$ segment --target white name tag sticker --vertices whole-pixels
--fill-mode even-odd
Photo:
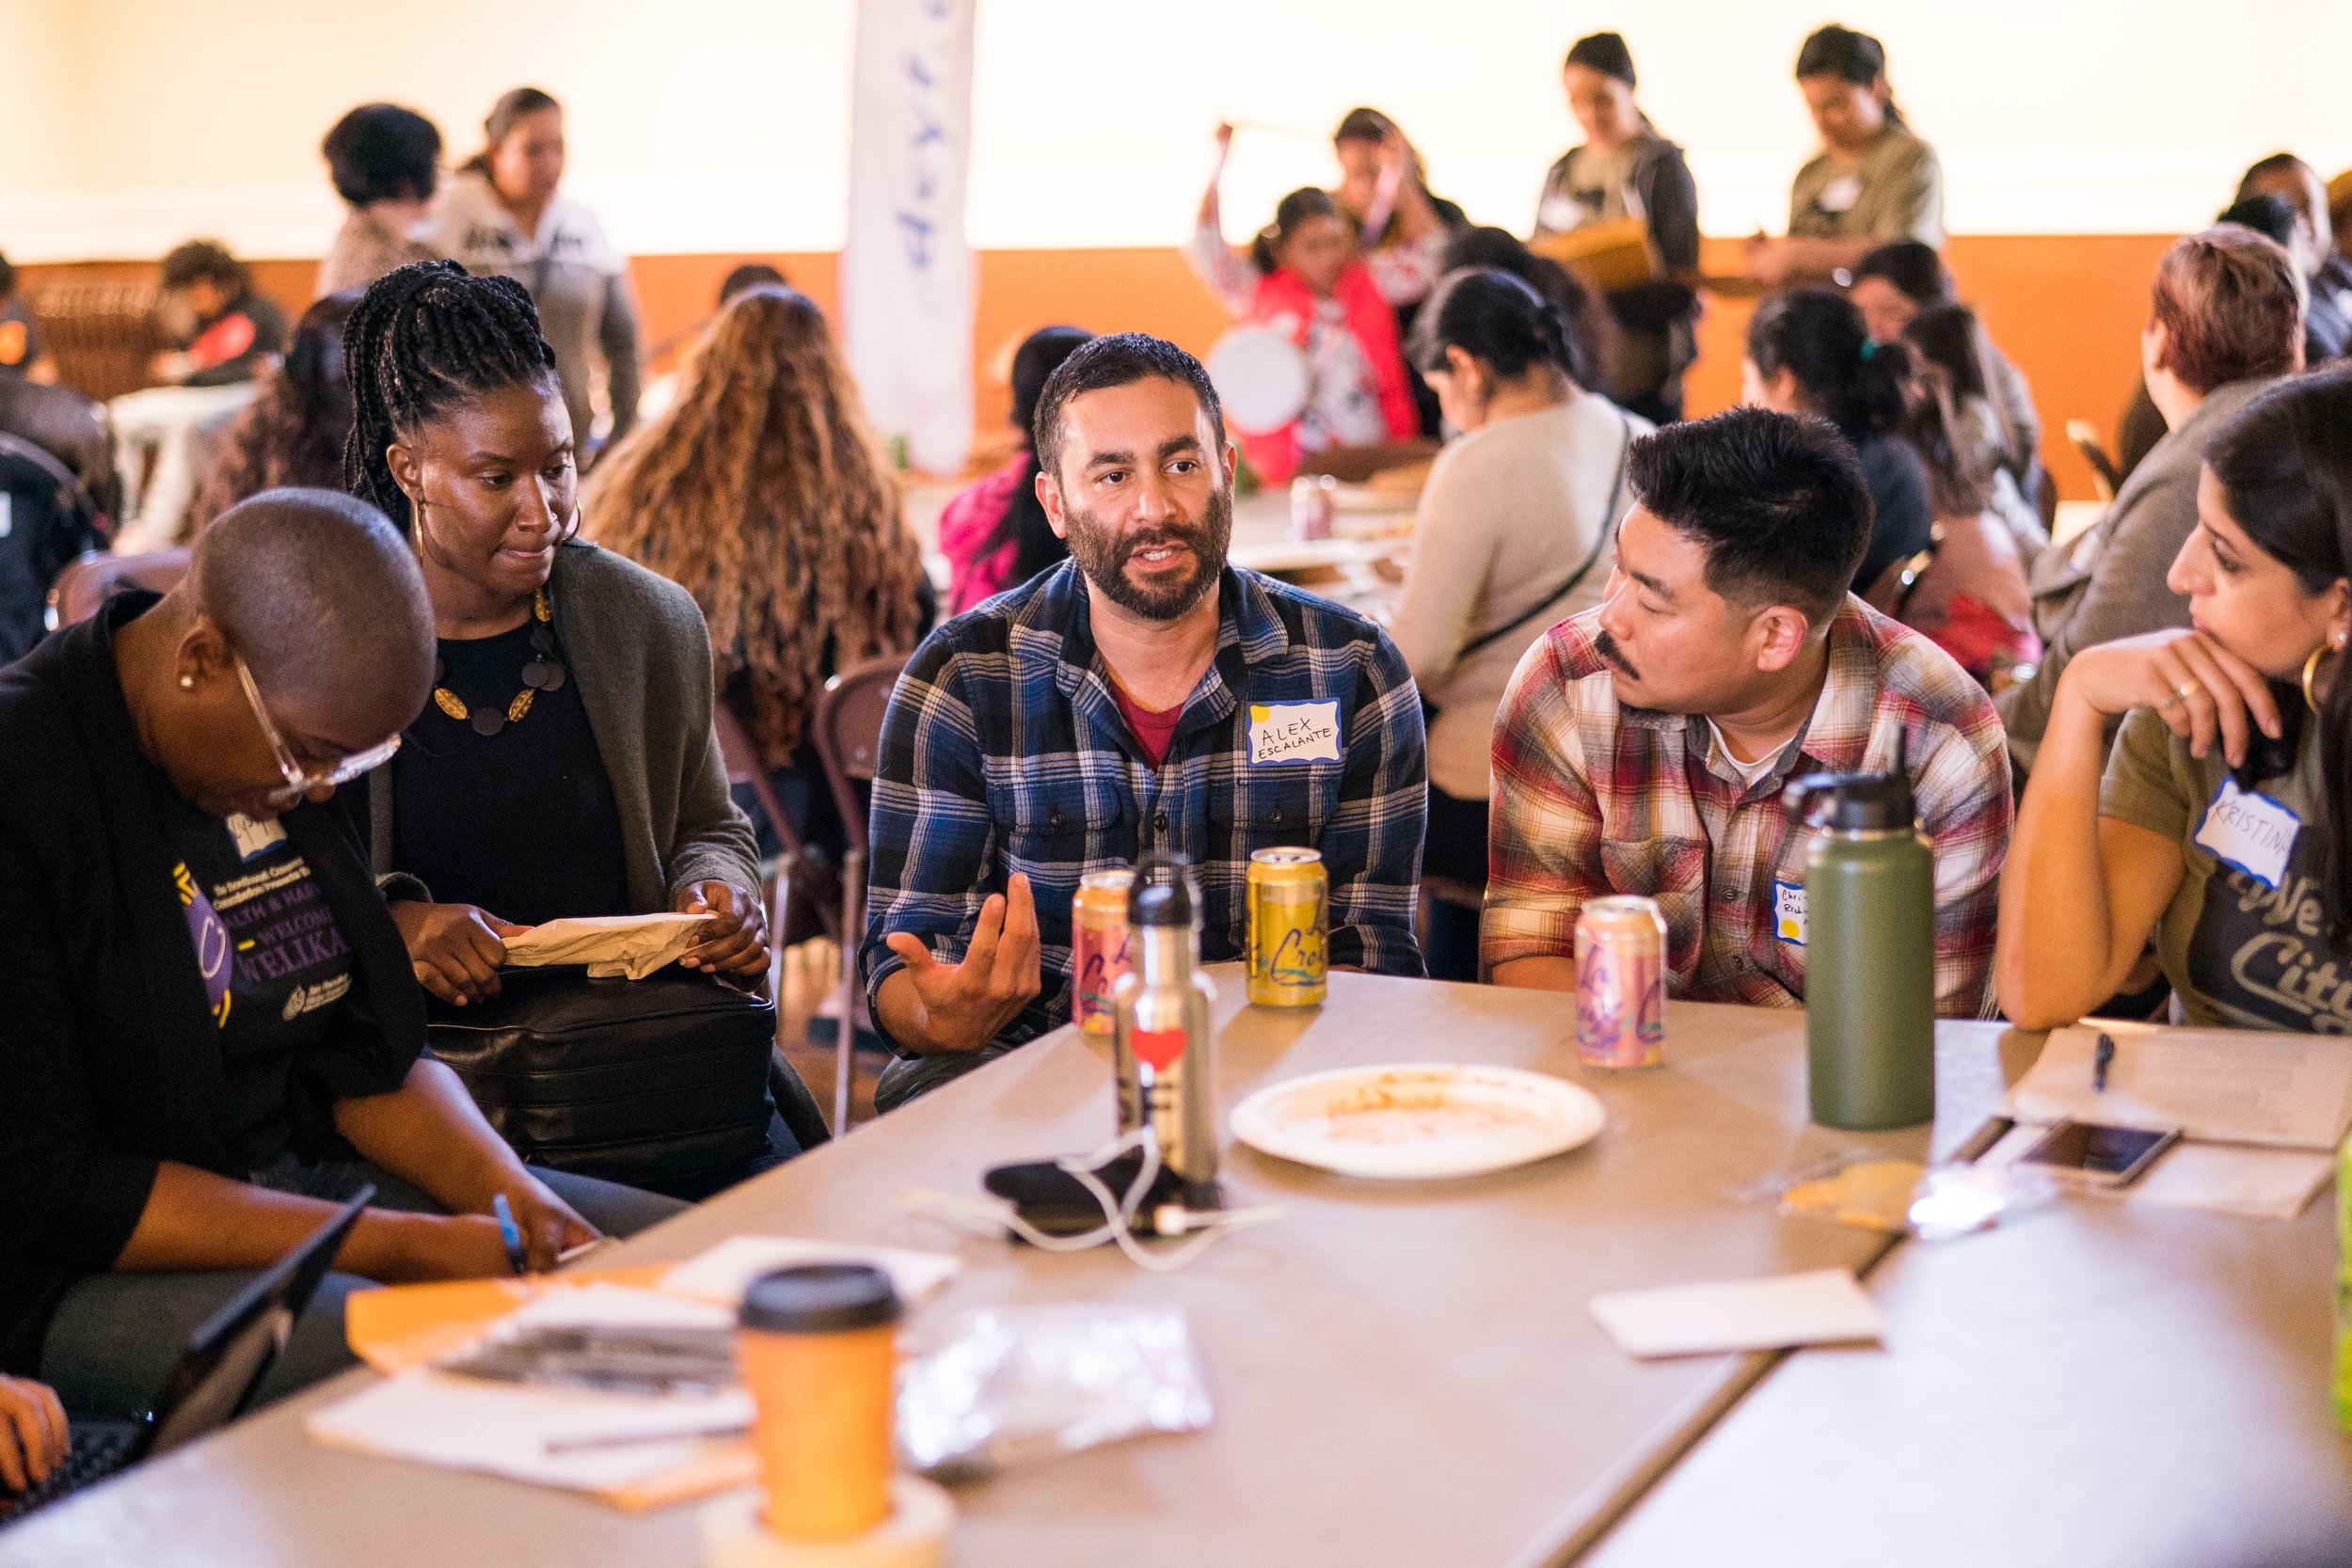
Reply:
[[[2222,862],[2250,876],[2275,891],[2283,879],[2292,848],[2303,824],[2294,811],[2278,800],[2260,793],[2241,790],[2233,779],[2224,778],[2194,835],[2194,842]]]
[[[1803,884],[1775,879],[1772,884],[1775,938],[1783,942],[1803,947],[1806,942],[1806,891]]]
[[[1340,760],[1340,724],[1337,701],[1293,704],[1249,705],[1249,753],[1251,764],[1278,764]]]
[[[225,819],[240,860],[249,860],[285,841],[287,832],[277,819],[256,820],[236,813]]]
[[[1843,214],[1852,209],[1859,201],[1862,192],[1861,182],[1856,175],[1844,175],[1833,179],[1823,184],[1817,195],[1816,207],[1825,214]]]

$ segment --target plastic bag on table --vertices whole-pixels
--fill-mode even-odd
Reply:
[[[2059,1194],[2056,1183],[2040,1172],[1958,1163],[1931,1166],[1920,1162],[1851,1149],[1794,1170],[1769,1177],[1740,1190],[1744,1199],[1768,1205],[1785,1214],[1816,1218],[1858,1227],[1940,1241],[1987,1228],[2046,1205]]]
[[[1151,1433],[1181,1433],[1207,1428],[1214,1416],[1183,1311],[1176,1307],[1056,1304],[974,1310],[926,1335],[899,1379],[897,1437],[902,1458],[914,1468],[950,1484],[982,1479],[1015,1465]]]

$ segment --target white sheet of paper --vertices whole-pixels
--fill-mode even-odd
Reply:
[[[2072,1190],[2075,1196],[2149,1203],[2257,1218],[2294,1218],[2334,1172],[2334,1156],[2328,1152],[2233,1144],[2180,1142],[2159,1159],[2148,1173],[2128,1188],[2114,1191],[2087,1186]],[[2015,1164],[2049,1129],[2045,1126],[2022,1122],[1975,1163],[1987,1169],[1999,1169]]]
[[[689,1436],[674,1440],[548,1452],[548,1440],[674,1430],[688,1432],[749,1422],[751,1397],[741,1390],[697,1398],[660,1399],[506,1385],[418,1370],[386,1380],[310,1415],[304,1425],[310,1438],[325,1445],[450,1468],[482,1471],[548,1486],[600,1492],[644,1481],[697,1456],[706,1439]]]
[[[1825,1270],[1765,1278],[1672,1287],[1596,1296],[1588,1304],[1589,1312],[1625,1354],[1642,1359],[1773,1349],[1803,1345],[1883,1339],[1886,1318],[1848,1270]]]
[[[326,1446],[453,1468],[483,1471],[539,1484],[585,1491],[605,1491],[648,1479],[697,1456],[705,1440],[696,1437],[598,1449],[548,1451],[548,1440],[675,1430],[682,1433],[747,1422],[752,1409],[749,1395],[738,1389],[705,1397],[658,1398],[504,1384],[419,1370],[381,1382],[309,1416],[305,1431]],[[724,1307],[633,1288],[600,1283],[545,1294],[500,1321],[493,1332],[556,1323],[696,1327],[726,1326],[732,1316]]]
[[[888,1273],[901,1300],[911,1305],[930,1295],[961,1267],[961,1259],[952,1255],[824,1241],[766,1236],[736,1236],[671,1269],[660,1281],[660,1289],[667,1293],[732,1307],[739,1303],[748,1284],[760,1275],[776,1269],[812,1263],[856,1262],[871,1264]]]
[[[2147,1175],[2126,1191],[2129,1201],[2196,1209],[2248,1217],[2288,1219],[2299,1214],[2334,1172],[2332,1154],[2283,1148],[2183,1142],[2168,1152]]]
[[[2070,1118],[2105,1124],[2156,1129],[2178,1127],[2191,1139],[2331,1150],[2340,1143],[2352,1112],[2352,1038],[2278,1032],[2180,1028],[2101,1021],[2053,1032],[2034,1066],[2010,1092],[2008,1112],[2023,1120],[2046,1123]],[[2105,1031],[2118,1045],[2105,1093],[2091,1087],[2096,1037]]]

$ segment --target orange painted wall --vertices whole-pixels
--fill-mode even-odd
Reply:
[[[2137,335],[2146,316],[2148,283],[2169,235],[1967,236],[1952,240],[1949,256],[1963,296],[1979,308],[1993,335],[2031,380],[2044,422],[2044,457],[2068,498],[2090,498],[2089,474],[2063,436],[2068,418],[2090,418],[2108,438],[2137,372]],[[1010,351],[1030,329],[1060,322],[1100,330],[1145,329],[1203,353],[1228,323],[1223,309],[1193,277],[1174,248],[986,251],[979,255],[975,349],[977,429],[983,447],[993,445],[1004,428]],[[659,348],[680,340],[711,311],[721,278],[742,260],[770,260],[828,310],[836,299],[836,258],[830,253],[771,256],[648,256],[632,261],[647,342]],[[1746,301],[1714,299],[1701,324],[1699,361],[1689,376],[1690,410],[1713,413],[1737,400],[1741,340],[1752,307]],[[255,261],[259,285],[294,312],[307,304],[315,263],[306,261]],[[29,289],[59,277],[152,277],[150,264],[104,262],[22,268]],[[1737,241],[1709,241],[1711,265],[1736,267]]]

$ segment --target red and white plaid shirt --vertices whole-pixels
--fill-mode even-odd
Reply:
[[[1921,826],[1934,852],[1937,1012],[1947,1017],[1989,1016],[1999,870],[2013,817],[2004,732],[1985,693],[1945,652],[1851,596],[1829,628],[1827,681],[1806,727],[1754,785],[1741,784],[1705,718],[1621,706],[1595,644],[1597,610],[1562,621],[1522,658],[1498,712],[1492,752],[1495,790],[1481,957],[1486,967],[1531,956],[1572,956],[1576,917],[1586,899],[1616,893],[1656,897],[1669,925],[1669,991],[1681,999],[1802,1006],[1804,967],[1801,926],[1781,928],[1775,883],[1802,890],[1809,836],[1790,824],[1779,802],[1784,784],[1798,772],[1884,770],[1901,736]]]

